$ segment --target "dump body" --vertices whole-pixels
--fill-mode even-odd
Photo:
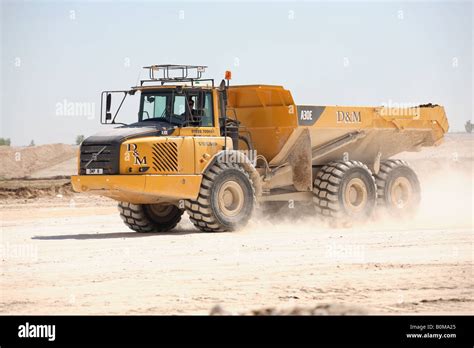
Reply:
[[[285,163],[294,149],[294,144],[303,137],[309,137],[312,165],[320,165],[342,158],[345,153],[352,159],[372,164],[378,158],[385,159],[404,151],[418,151],[424,146],[432,146],[440,143],[448,129],[448,124],[443,106],[429,105],[405,108],[367,107],[296,105],[289,91],[280,86],[250,85],[248,86],[234,86],[229,88],[229,99],[230,117],[234,115],[241,123],[242,134],[250,134],[255,150],[266,158],[271,166],[279,166]]]

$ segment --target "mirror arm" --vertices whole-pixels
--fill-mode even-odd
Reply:
[[[115,119],[123,104],[127,95],[127,94],[134,95],[136,91],[132,90],[126,90],[128,91],[120,90],[115,90],[103,91],[101,92],[100,111],[100,120],[101,124],[122,124],[126,125],[125,123],[119,122],[115,123]],[[117,111],[111,121],[112,122],[106,122],[108,121],[103,119],[104,105],[104,95],[111,94],[113,93],[124,93],[124,96],[121,102]]]
[[[117,116],[127,96],[127,93],[129,92],[123,91],[124,95],[122,100],[113,118],[111,122],[111,124],[115,124],[115,119]],[[116,123],[119,124],[124,124],[122,123]]]

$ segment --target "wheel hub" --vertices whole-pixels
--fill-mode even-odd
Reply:
[[[410,203],[413,194],[413,190],[409,180],[405,177],[398,177],[393,183],[391,189],[391,198],[393,205],[401,209],[406,207]]]
[[[357,178],[352,178],[348,183],[345,190],[344,199],[346,207],[350,209],[353,212],[359,212],[363,210],[367,202],[368,192],[367,194],[367,189],[365,183],[361,179]]]
[[[159,217],[164,217],[168,216],[171,212],[173,208],[173,206],[171,205],[166,205],[154,204],[149,206],[153,214]]]
[[[226,181],[221,187],[218,194],[218,201],[220,210],[226,215],[231,217],[237,215],[241,211],[244,204],[244,193],[241,187],[237,182],[233,181]]]

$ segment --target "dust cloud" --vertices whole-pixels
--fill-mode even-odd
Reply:
[[[438,229],[473,228],[473,207],[474,197],[473,184],[474,174],[473,137],[467,134],[448,134],[444,143],[438,147],[428,148],[416,153],[404,153],[394,157],[406,160],[418,175],[421,188],[421,202],[415,215],[406,219],[396,218],[378,208],[370,219],[361,223],[352,223],[348,225],[335,224],[318,217],[312,207],[298,202],[284,206],[271,214],[264,213],[263,209],[257,212],[247,229],[254,233],[259,230],[264,229],[284,230],[293,229],[313,231],[324,230],[399,230]]]

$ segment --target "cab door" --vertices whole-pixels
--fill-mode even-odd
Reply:
[[[224,148],[224,137],[220,136],[219,123],[215,121],[218,120],[219,112],[216,112],[218,105],[216,90],[206,90],[188,91],[186,98],[191,98],[194,102],[196,113],[197,125],[190,125],[182,128],[180,134],[184,136],[191,136],[194,144],[194,166],[196,174],[201,174],[215,155]],[[186,99],[182,100],[175,100],[175,104],[182,105],[179,103],[189,101]]]

